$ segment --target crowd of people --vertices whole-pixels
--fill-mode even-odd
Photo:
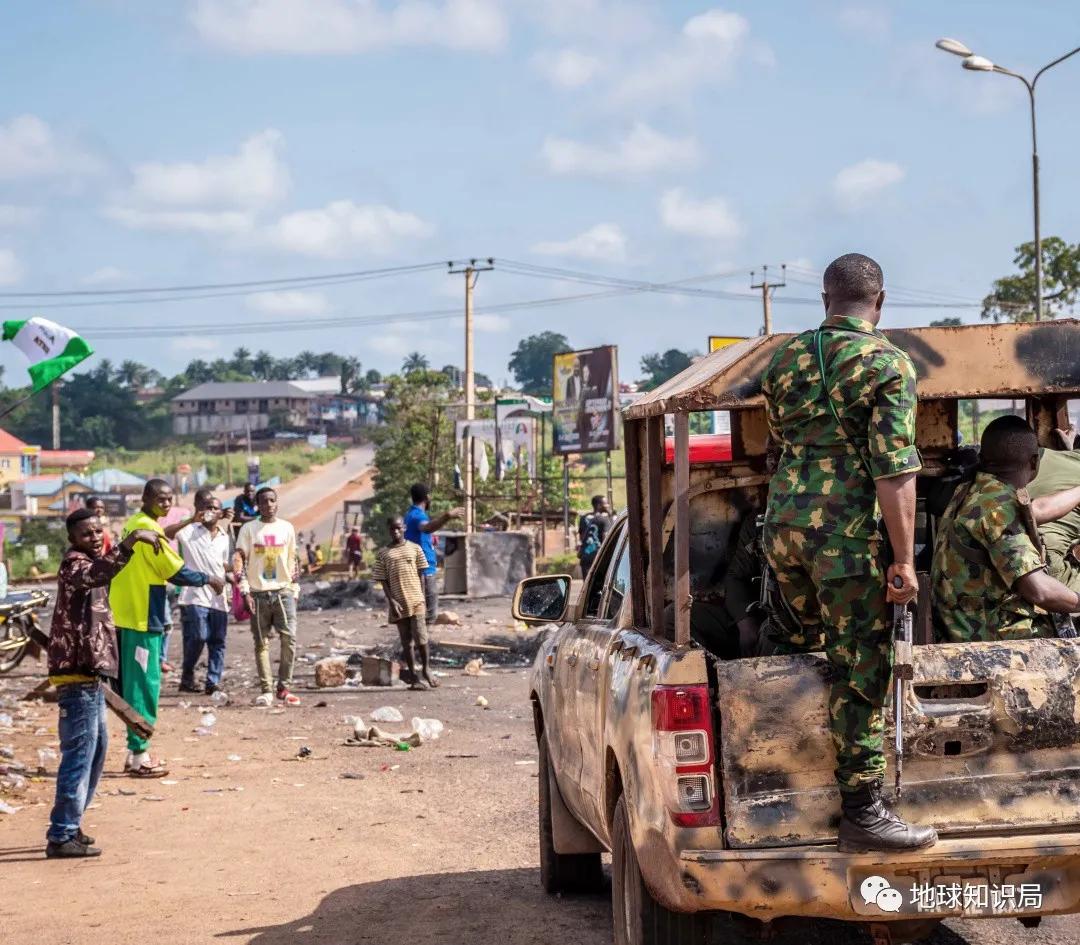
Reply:
[[[176,511],[172,488],[162,479],[147,482],[138,511],[126,521],[118,537],[110,535],[104,502],[93,497],[66,518],[69,546],[61,563],[48,651],[48,677],[58,692],[61,759],[45,846],[48,858],[94,857],[102,852],[81,829],[82,816],[93,797],[104,766],[107,744],[105,688],[110,687],[152,727],[157,721],[163,672],[170,669],[164,648],[172,622],[168,588],[176,588],[183,644],[178,692],[213,695],[222,687],[229,616],[249,622],[260,689],[253,706],[300,706],[301,699],[292,691],[301,564],[294,525],[278,515],[278,497],[274,488],[247,485],[227,510],[211,489],[198,489],[190,515]],[[439,685],[431,671],[427,628],[439,614],[434,533],[463,512],[459,508],[431,517],[429,488],[417,483],[411,490],[412,506],[390,522],[390,543],[378,553],[371,576],[385,588],[389,619],[398,629],[410,688],[423,689]],[[149,737],[129,725],[124,773],[133,778],[163,778],[169,773],[163,761],[151,755]],[[343,552],[352,577],[363,568],[363,538],[356,526],[347,535]],[[269,647],[275,632],[281,643],[276,675]],[[313,555],[314,533],[305,548],[308,569],[322,563]],[[195,673],[205,651],[205,677],[200,688]]]

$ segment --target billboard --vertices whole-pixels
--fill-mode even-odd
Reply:
[[[618,392],[617,349],[614,345],[557,354],[553,360],[553,452],[557,455],[613,450],[618,448],[616,416]]]
[[[747,339],[747,336],[709,336],[708,341],[708,352],[711,353]]]

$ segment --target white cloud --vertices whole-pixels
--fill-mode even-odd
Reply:
[[[475,313],[473,318],[475,331],[481,333],[499,333],[507,331],[511,326],[511,320],[504,315],[496,314]],[[449,320],[452,327],[464,329],[464,317]]]
[[[173,210],[144,209],[122,206],[109,206],[102,212],[109,219],[131,229],[164,232],[193,232],[213,236],[237,236],[251,232],[255,223],[251,213],[240,211]]]
[[[196,0],[190,6],[190,20],[205,42],[235,53],[346,54],[382,48],[408,46],[437,46],[463,50],[489,51],[503,48],[509,31],[505,14],[496,0],[402,0],[388,9],[375,0]]]
[[[416,349],[416,339],[389,333],[377,332],[364,339],[365,345],[379,353],[388,356],[400,357]]]
[[[891,12],[887,7],[867,4],[850,4],[842,7],[836,13],[837,22],[846,31],[864,39],[884,39],[891,33]]]
[[[13,251],[9,249],[0,249],[0,285],[10,285],[18,283],[22,279],[24,272],[23,266]]]
[[[247,297],[246,302],[248,307],[253,310],[271,314],[320,315],[329,311],[331,307],[326,296],[318,292],[295,290],[278,291],[257,293]]]
[[[271,203],[286,195],[290,185],[289,173],[279,154],[284,138],[276,129],[267,129],[243,141],[236,155],[212,156],[201,162],[148,162],[134,166],[131,199],[142,204],[183,207],[256,207]]]
[[[112,266],[106,266],[97,269],[91,273],[82,280],[83,284],[90,285],[113,285],[130,281],[131,279],[131,274],[125,270]]]
[[[175,351],[189,353],[210,353],[221,349],[221,341],[217,338],[204,335],[180,334],[173,337],[170,343],[171,348]]]
[[[607,148],[564,138],[548,137],[543,143],[542,154],[550,172],[557,174],[576,174],[601,177],[632,177],[641,176],[660,170],[681,169],[695,165],[700,159],[700,149],[695,137],[676,138],[665,135],[642,122],[637,122],[625,137]]]
[[[96,173],[102,169],[101,162],[75,142],[56,134],[46,122],[36,116],[27,114],[13,118],[5,125],[0,125],[0,178],[21,178],[62,176],[73,177]]]
[[[602,70],[603,64],[600,59],[574,49],[563,49],[557,51],[540,53],[534,59],[534,64],[538,71],[555,87],[566,90],[581,88],[590,83]]]
[[[0,227],[9,228],[28,226],[36,222],[40,216],[40,210],[34,207],[0,204]]]
[[[698,200],[689,196],[679,187],[666,191],[661,197],[659,206],[661,221],[668,229],[681,234],[708,239],[731,240],[741,235],[743,228],[740,220],[724,198],[717,197]]]
[[[276,248],[305,255],[332,258],[348,257],[357,253],[381,253],[401,242],[427,238],[433,234],[434,226],[412,213],[398,210],[382,205],[358,205],[349,200],[337,200],[322,208],[297,211],[286,214],[266,229],[260,237],[267,243]]]
[[[832,189],[838,205],[843,211],[853,211],[864,207],[885,191],[903,180],[906,173],[903,167],[894,162],[871,159],[866,159],[839,171],[832,182]]]
[[[565,256],[595,261],[622,262],[626,259],[627,238],[619,226],[609,223],[599,223],[587,230],[565,241],[546,241],[535,244],[532,248],[533,252],[544,255]]]
[[[772,65],[776,59],[772,51],[765,43],[750,41],[750,22],[740,14],[716,8],[703,12],[686,21],[680,34],[649,55],[636,55],[613,86],[612,97],[616,103],[631,104],[638,108],[642,104],[681,103],[699,87],[720,83],[730,78],[739,62],[748,55],[761,65]]]

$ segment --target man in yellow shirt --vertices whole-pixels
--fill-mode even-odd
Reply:
[[[109,599],[115,622],[120,653],[120,679],[123,698],[152,724],[156,722],[161,676],[160,662],[162,637],[166,622],[166,582],[181,586],[209,586],[219,594],[225,585],[221,579],[188,569],[179,555],[163,540],[157,553],[144,543],[136,544],[129,563],[112,581]],[[144,487],[141,510],[124,523],[123,538],[140,529],[165,535],[157,520],[166,516],[173,503],[172,488],[162,479],[151,479]],[[163,777],[168,773],[164,765],[149,758],[149,741],[129,727],[127,741],[129,753],[124,770],[133,777]]]

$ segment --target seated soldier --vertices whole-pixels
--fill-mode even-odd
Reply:
[[[1036,518],[1045,548],[1047,572],[1075,591],[1080,592],[1080,510],[1080,453],[1074,450],[1077,432],[1074,426],[1066,430],[1055,430],[1064,445],[1064,450],[1042,449],[1038,474],[1028,488]]]
[[[1009,415],[994,420],[983,433],[979,463],[972,481],[960,484],[939,523],[932,569],[934,607],[942,637],[949,642],[987,641],[1055,635],[1051,621],[1037,612],[1036,607],[1055,614],[1080,611],[1080,596],[1046,572],[1035,522],[1036,517],[1025,487],[1035,478],[1039,463],[1039,446],[1033,429],[1021,418]]]

